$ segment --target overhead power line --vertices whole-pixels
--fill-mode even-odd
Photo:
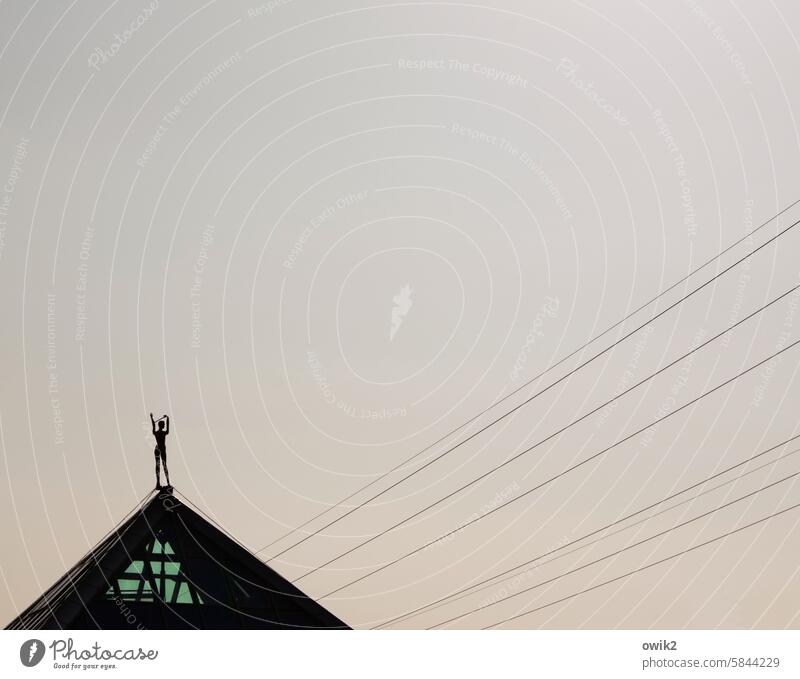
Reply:
[[[740,502],[795,478],[800,474],[800,470],[773,482],[689,519],[608,554],[581,565],[505,597],[462,613],[430,627],[427,629],[435,629],[519,596],[539,588],[614,557],[659,538],[667,535],[684,527],[732,506]]]
[[[481,480],[489,475],[511,463],[581,422],[670,368],[752,318],[788,295],[797,290],[800,286],[794,286],[788,290],[738,321],[672,361],[625,390],[565,425],[551,434],[531,446],[512,456],[482,475],[463,485],[454,491],[421,509],[397,523],[363,541],[349,550],[340,554],[333,559],[300,576],[297,580],[301,579],[347,555],[385,534],[397,528]]]
[[[260,548],[255,553],[260,553],[322,517],[405,466],[461,430],[474,422],[496,406],[504,402],[566,362],[624,323],[642,310],[668,293],[748,239],[799,203],[799,198],[774,215],[744,236],[739,239],[642,304],[624,317],[565,356],[508,394],[496,400],[465,422],[370,482],[364,485],[319,513]],[[346,517],[353,512],[398,485],[394,484],[376,495],[357,505],[349,511],[335,520],[316,530],[307,534],[304,538],[270,557],[265,562],[270,562]],[[455,446],[452,450],[484,431],[486,426]],[[397,483],[401,483],[412,475],[409,475]]]
[[[594,460],[650,428],[681,412],[685,409],[730,384],[736,380],[796,346],[800,340],[796,340],[781,349],[681,406],[577,463],[506,502],[444,534],[435,539],[388,562],[364,575],[341,586],[325,594],[322,598],[326,598],[363,580],[387,568],[468,527],[505,508],[558,479]],[[495,467],[476,479],[454,491],[443,499],[455,494],[492,473],[499,467]],[[375,539],[392,529],[385,529],[369,540]],[[343,554],[326,563],[331,563],[345,554]]]
[[[618,345],[679,305],[718,279],[733,268],[770,244],[799,224],[799,219],[756,248],[752,252],[736,261],[696,288],[645,322],[629,332],[606,348],[597,353],[524,401],[494,420],[485,425],[465,439],[445,450],[409,474],[349,510],[345,513],[273,556],[270,561],[280,556],[342,520],[379,497],[406,481],[496,424],[509,416],[573,375],[583,368],[610,351]],[[321,565],[296,579],[301,579],[330,564],[332,561]],[[349,553],[346,552],[336,559]],[[368,542],[377,536],[373,536]]]
[[[743,526],[656,561],[611,579],[548,603],[503,619],[481,629],[491,629],[517,619],[569,600],[649,569],[724,539],[728,537],[770,520],[800,507],[800,502]]]
[[[374,629],[383,628],[433,610],[445,606],[516,577],[551,562],[590,546],[690,502],[727,485],[733,484],[743,478],[800,452],[800,448],[794,450],[700,493],[660,511],[582,545],[546,561],[542,560],[592,537],[705,484],[731,471],[747,464],[799,438],[800,433],[748,458],[650,504],[566,543],[509,568],[501,572],[471,584],[429,603],[380,623]],[[536,566],[520,571],[519,569],[532,564]]]

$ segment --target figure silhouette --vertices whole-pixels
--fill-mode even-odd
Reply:
[[[165,441],[166,437],[169,433],[169,417],[165,415],[157,421],[153,419],[153,415],[151,412],[150,416],[152,427],[152,432],[156,440],[156,446],[154,450],[155,458],[156,484],[156,488],[161,488],[160,475],[160,467],[163,462],[163,465],[167,488],[171,488],[167,464],[166,444]],[[158,428],[156,428],[156,422],[158,422]]]

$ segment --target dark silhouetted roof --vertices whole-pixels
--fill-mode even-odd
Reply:
[[[238,543],[167,491],[156,494],[115,529],[27,609],[8,625],[7,629],[286,629],[349,628],[346,624],[308,597]]]

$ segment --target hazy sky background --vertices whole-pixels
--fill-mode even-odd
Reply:
[[[107,532],[154,484],[148,412],[172,415],[168,460],[174,486],[255,551],[410,457],[596,335],[799,198],[800,8],[793,2],[428,2],[143,2],[0,3],[0,453],[6,483],[0,484],[0,622],[13,618]],[[798,347],[535,493],[322,602],[352,626],[367,628],[567,543],[798,433]],[[269,564],[292,579],[412,514],[564,426],[797,284],[800,236],[792,230],[559,386],[335,526]],[[428,512],[296,584],[316,598],[428,542],[626,436],[797,340],[799,296],[790,295],[685,361]],[[800,509],[699,550],[508,624],[519,627],[798,627]],[[796,477],[693,524],[453,624],[479,628],[611,579],[800,502]],[[606,555],[800,470],[800,453],[502,585],[404,622],[409,628],[434,624]],[[779,218],[591,347],[600,350],[800,218],[800,207]],[[798,441],[697,489],[690,497],[800,448]],[[461,432],[461,438],[535,392],[534,383]],[[540,389],[581,363],[578,355],[541,379]],[[355,498],[361,501],[402,476],[398,471]],[[301,538],[300,532],[262,552],[264,559]]]

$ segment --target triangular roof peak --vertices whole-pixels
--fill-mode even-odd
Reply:
[[[183,628],[220,629],[242,628],[349,629],[347,625],[306,595],[212,523],[177,498],[171,488],[159,490],[150,497],[9,625],[6,629],[179,629]]]

